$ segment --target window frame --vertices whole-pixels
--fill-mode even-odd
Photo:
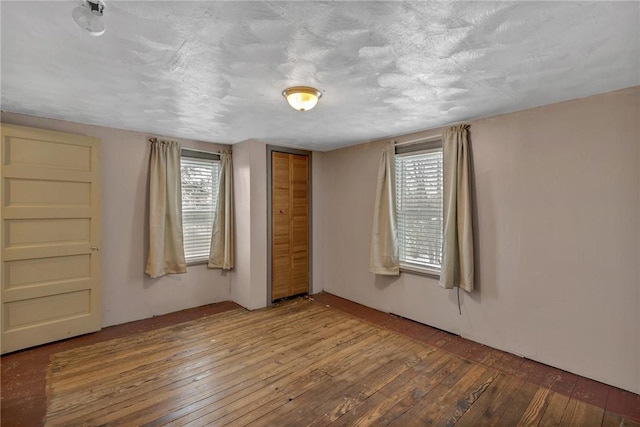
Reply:
[[[408,157],[421,154],[436,152],[443,152],[443,142],[441,137],[428,139],[407,145],[395,146],[394,164],[398,157]],[[407,263],[400,260],[400,271],[426,276],[434,278],[439,278],[441,273],[441,266],[438,268],[423,266],[411,263]],[[440,213],[444,228],[444,202]],[[442,180],[443,181],[442,190],[442,197],[444,200],[444,170]],[[397,199],[398,195],[396,193],[396,219],[399,213],[397,203]],[[399,179],[396,172],[396,180]],[[444,236],[442,236],[442,243]]]
[[[186,148],[182,148],[180,157],[181,161],[181,172],[180,176],[181,180],[181,201],[184,193],[183,194],[182,188],[184,183],[182,173],[182,158],[190,158],[208,160],[218,163],[218,176],[213,177],[212,185],[215,186],[219,184],[220,156],[219,154]],[[187,266],[201,265],[208,263],[208,255],[206,259],[197,258],[191,261],[187,259],[184,240],[183,238],[183,250],[185,250],[185,261]],[[184,206],[181,202],[181,208],[183,232],[184,237]],[[212,207],[215,215],[215,204]],[[214,199],[213,204],[218,202]]]

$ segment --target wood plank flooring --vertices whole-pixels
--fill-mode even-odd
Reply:
[[[565,425],[640,426],[640,396],[454,336],[433,328],[363,306],[323,292],[308,299],[300,299],[251,313],[228,301],[107,328],[99,332],[6,355],[0,359],[2,370],[0,420],[2,426],[33,426],[48,425],[322,425],[358,426],[375,425],[499,425],[529,425],[550,426]]]
[[[564,425],[569,426],[640,425],[585,401],[557,391],[565,377],[544,375],[547,384],[537,384],[492,366],[497,355],[485,351],[486,363],[478,363],[395,331],[306,299],[295,299],[270,308],[252,312],[236,309],[195,320],[97,343],[53,354],[48,372],[46,425],[172,425],[177,426],[234,425],[283,426],[327,425],[344,426],[381,425],[405,426]],[[448,335],[434,330],[440,346],[452,345]]]

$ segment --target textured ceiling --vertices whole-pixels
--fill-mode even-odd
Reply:
[[[322,151],[381,138],[632,86],[640,85],[640,2],[278,2],[106,1],[107,32],[95,38],[76,27],[70,16],[76,2],[1,2],[1,101],[3,110],[98,125],[214,142],[233,143],[252,138],[272,143],[298,146]],[[315,109],[301,114],[289,107],[280,92],[291,85],[312,85],[322,90],[325,94]]]

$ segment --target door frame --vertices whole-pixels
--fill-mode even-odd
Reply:
[[[309,267],[308,276],[308,287],[307,292],[310,296],[312,288],[313,255],[312,226],[313,221],[312,214],[312,152],[310,151],[286,147],[271,145],[267,145],[267,166],[266,170],[267,180],[267,268],[267,306],[272,305],[271,294],[272,296],[272,153],[276,152],[307,156],[308,160],[308,247],[308,254],[309,258],[308,263]]]

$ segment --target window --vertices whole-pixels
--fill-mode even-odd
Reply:
[[[396,170],[396,202],[399,254],[401,268],[427,273],[439,274],[442,260],[443,222],[443,154],[441,141],[402,147],[397,147],[395,160]]]
[[[187,265],[208,260],[210,247],[213,222],[217,202],[219,165],[219,156],[212,154],[186,150],[182,150],[181,161],[182,205],[184,248]]]

